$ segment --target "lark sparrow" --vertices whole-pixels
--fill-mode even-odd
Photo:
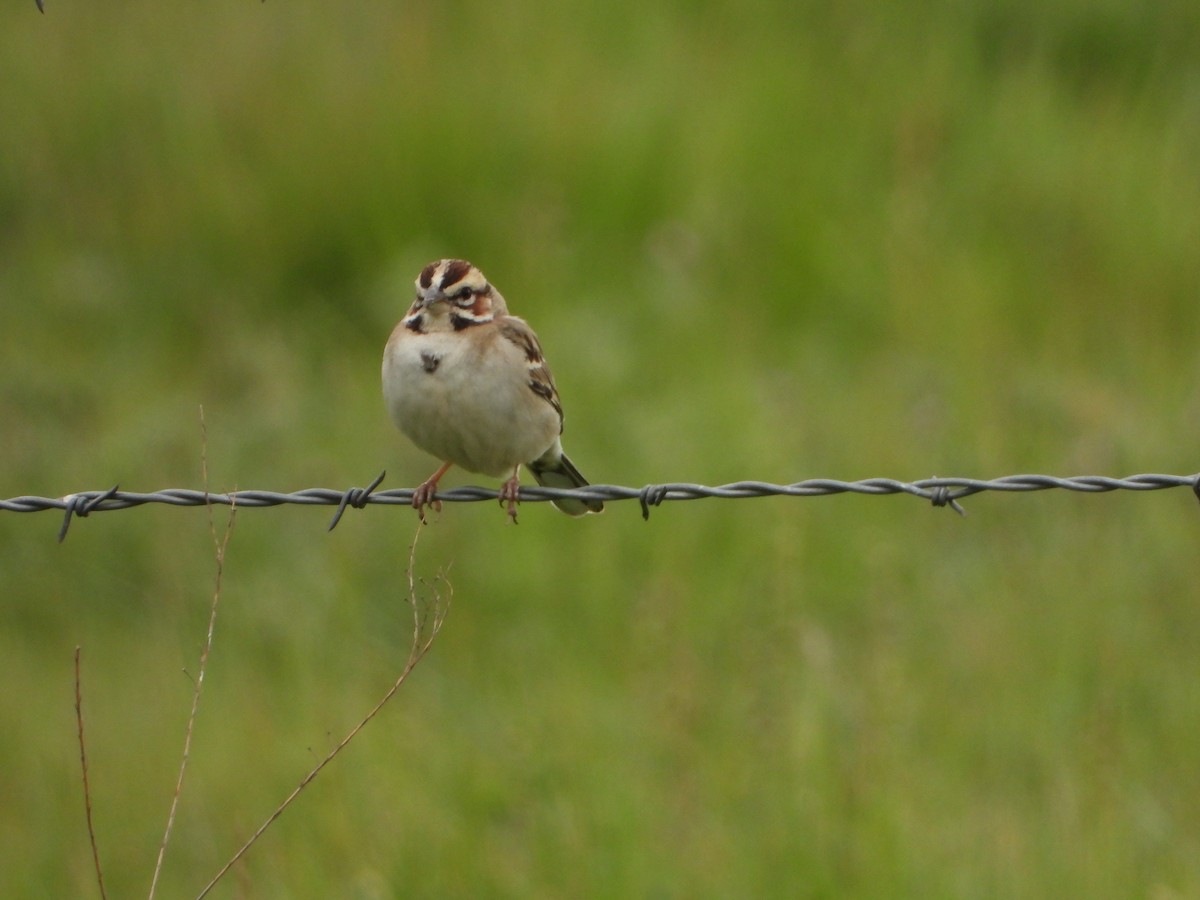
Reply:
[[[522,319],[509,315],[504,299],[475,266],[464,260],[446,259],[427,264],[416,280],[417,297],[405,317],[397,324],[385,348],[382,367],[383,393],[394,424],[417,446],[444,462],[414,493],[412,503],[424,519],[424,507],[442,508],[435,495],[439,480],[452,465],[489,476],[510,475],[501,488],[499,500],[515,523],[521,464],[527,465],[540,485],[561,488],[585,487],[588,483],[563,453],[560,438],[564,418],[558,394],[535,333]],[[599,500],[560,499],[551,502],[572,517],[604,510]]]

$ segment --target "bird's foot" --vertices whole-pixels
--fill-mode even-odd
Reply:
[[[519,502],[519,479],[517,473],[514,472],[513,476],[503,484],[500,490],[498,500],[503,507],[507,503],[507,514],[512,519],[513,524],[517,524],[517,509]]]

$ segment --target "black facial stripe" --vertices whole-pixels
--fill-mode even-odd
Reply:
[[[488,323],[492,320],[491,316],[476,318],[468,314],[453,312],[450,315],[450,321],[455,331],[461,331],[469,327]]]
[[[409,317],[404,320],[404,324],[407,329],[418,334],[424,333],[422,314],[417,313]]]

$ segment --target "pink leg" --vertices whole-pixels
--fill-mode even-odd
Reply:
[[[439,480],[453,464],[447,461],[427,480],[414,490],[411,502],[413,508],[417,510],[421,521],[425,522],[424,507],[430,507],[440,513],[442,509],[442,503],[435,496]]]
[[[499,502],[503,505],[507,502],[507,511],[514,524],[517,524],[517,506],[519,502],[519,465],[514,468],[512,476],[502,486],[499,493]]]

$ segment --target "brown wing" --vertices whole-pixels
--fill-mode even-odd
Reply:
[[[521,318],[506,316],[499,323],[500,333],[522,351],[526,362],[528,373],[528,386],[532,391],[551,405],[558,414],[561,434],[563,419],[563,411],[551,373],[547,365],[535,333]]]

